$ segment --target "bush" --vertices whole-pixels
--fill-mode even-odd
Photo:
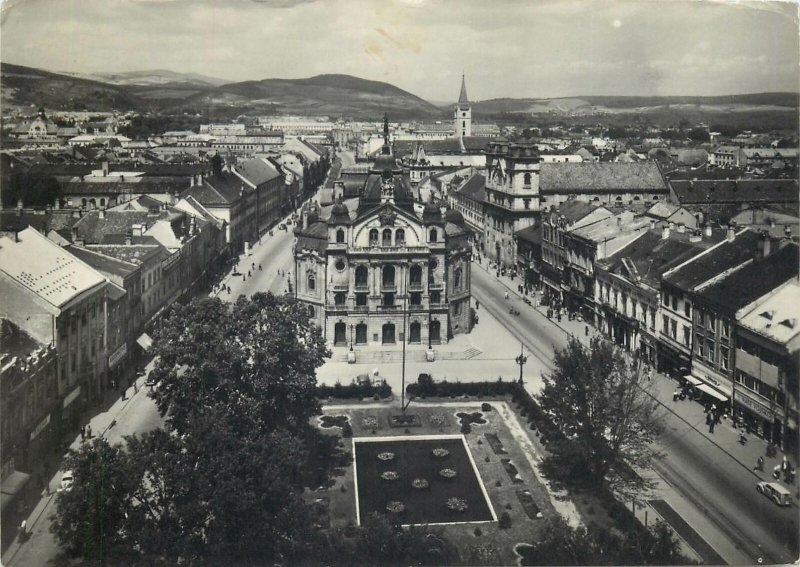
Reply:
[[[502,482],[498,479],[495,484],[496,487],[500,487],[502,486]]]
[[[474,531],[474,535],[479,538],[482,534],[482,530],[478,527],[476,527]]]
[[[485,458],[485,462],[489,463],[490,461],[490,457],[487,455]]]
[[[488,403],[484,402],[481,406],[481,410],[484,412],[488,412],[492,411],[492,406]]]
[[[511,518],[508,512],[504,511],[500,516],[498,526],[501,529],[508,529],[512,526]]]
[[[351,438],[353,434],[352,428],[349,422],[349,421],[343,425],[342,430],[342,436],[345,438]]]
[[[338,383],[333,386],[321,385],[316,388],[316,395],[318,399],[327,399],[331,398],[338,399],[361,399],[365,398],[384,399],[390,397],[392,392],[391,388],[388,384],[382,383],[377,385],[371,384],[358,384],[354,382],[348,385],[344,385]]]
[[[467,434],[471,433],[471,427],[469,423],[465,422],[462,426],[461,429],[461,433],[466,435]]]

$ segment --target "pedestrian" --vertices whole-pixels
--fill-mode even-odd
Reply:
[[[248,277],[251,277],[251,272],[249,269],[248,273]]]
[[[763,456],[759,456],[757,460],[757,462],[754,468],[754,471],[763,471],[764,465],[764,461]]]
[[[504,299],[507,300],[509,299],[509,295],[507,291],[505,291],[504,294]]]
[[[777,464],[773,469],[772,475],[775,480],[779,480],[780,479],[781,465]]]
[[[92,437],[92,429],[90,424],[89,423],[86,427],[86,434],[87,438],[91,439]]]
[[[589,328],[587,324],[585,327],[585,336],[589,337]]]
[[[781,472],[785,472],[790,469],[790,465],[786,456],[784,454],[780,467],[781,465]]]
[[[253,263],[255,262],[251,263],[251,266],[252,270],[255,270],[255,263]]]
[[[86,432],[85,426],[81,426],[80,429],[80,433],[82,441],[85,440],[85,436]]]
[[[712,435],[714,433],[715,423],[713,420],[712,421],[709,426],[709,431]]]
[[[476,311],[479,310],[479,305],[480,305],[478,300],[476,298]]]
[[[227,293],[229,294],[231,293],[231,289],[229,285],[227,287]]]
[[[115,389],[117,388],[116,381],[112,379],[111,382],[111,389],[113,390],[117,390]]]
[[[27,521],[23,519],[20,525],[20,539],[24,540],[26,538],[27,534]]]
[[[262,267],[260,263],[258,266],[258,270],[261,271],[262,271]]]

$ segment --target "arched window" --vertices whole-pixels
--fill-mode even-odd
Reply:
[[[82,199],[82,207],[85,208],[86,208],[88,203],[87,200],[88,199],[84,199],[86,198]]]
[[[355,328],[355,335],[356,333],[355,340],[356,344],[367,344],[367,325],[364,323],[358,323]]]
[[[96,207],[96,202],[94,198],[93,198],[89,200],[90,209],[95,209]]]
[[[343,292],[336,292],[334,295],[334,304],[337,306],[341,306],[345,305],[346,298],[346,294]]]
[[[104,198],[101,198],[100,201],[100,205],[101,207],[105,207],[106,203]]]
[[[355,282],[356,286],[368,286],[368,270],[366,266],[361,265],[356,267],[355,272]]]
[[[623,200],[621,196],[617,196],[615,200],[617,201],[615,202],[622,202],[622,200]]]
[[[311,319],[315,318],[315,310],[313,306],[308,306],[307,311],[308,317]]]
[[[382,246],[391,246],[392,242],[392,230],[388,228],[387,228],[383,230],[382,235]]]
[[[316,286],[315,278],[313,274],[309,274],[307,278],[307,289],[310,291],[314,291]]]
[[[436,229],[434,228],[433,227],[430,231],[430,241],[432,242],[436,242],[438,237],[438,233]]]
[[[530,185],[531,183],[531,174],[529,173],[525,173],[524,176],[524,184],[526,185]]]
[[[343,229],[338,229],[336,233],[336,242],[339,243],[344,243],[345,239],[345,234]]]
[[[376,246],[378,245],[379,237],[379,233],[377,229],[371,229],[369,233],[369,242],[370,246]]]
[[[454,271],[454,289],[456,290],[460,290],[462,286],[462,269],[457,267]]]
[[[400,246],[405,244],[405,234],[404,229],[398,229],[395,234],[395,241],[396,245]]]
[[[409,343],[421,343],[421,326],[419,322],[415,321],[410,324],[409,333]]]

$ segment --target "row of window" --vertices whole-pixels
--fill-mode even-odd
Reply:
[[[382,267],[382,277],[381,279],[383,287],[396,286],[396,270],[393,265],[389,264]],[[368,267],[361,265],[355,268],[355,284],[357,287],[368,286]],[[412,285],[420,285],[422,282],[422,267],[418,264],[413,264],[409,270],[409,283]],[[461,267],[456,267],[453,271],[453,286],[455,290],[459,290],[463,288],[464,282],[463,271]],[[316,276],[312,273],[308,273],[306,281],[307,291],[316,291]],[[437,268],[438,264],[437,259],[431,259],[429,266],[429,283],[435,283],[433,271]],[[336,269],[340,271],[344,270],[345,266],[344,261],[340,259],[335,264]]]
[[[741,385],[745,388],[758,394],[770,401],[775,403],[780,406],[783,406],[785,402],[785,394],[779,390],[760,381],[742,371],[737,369],[735,378],[737,383]]]

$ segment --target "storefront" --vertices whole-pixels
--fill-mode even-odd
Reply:
[[[766,440],[781,446],[783,437],[784,410],[780,406],[765,399],[746,389],[738,387],[735,393],[734,404],[736,411],[737,418],[742,421],[750,432]]]
[[[659,341],[657,351],[658,371],[669,375],[673,377],[683,376],[689,373],[691,366],[691,360],[688,352],[683,352],[672,345],[664,341]]]

